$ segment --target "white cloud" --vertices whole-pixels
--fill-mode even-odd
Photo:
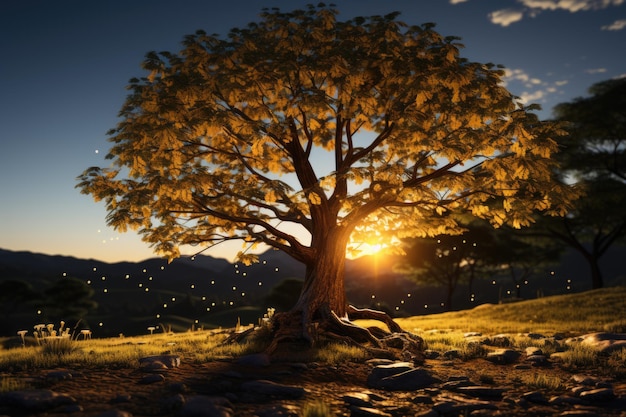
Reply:
[[[502,80],[505,87],[514,94],[518,96],[520,101],[525,104],[546,102],[549,100],[549,96],[562,94],[562,87],[568,83],[567,79],[553,82],[544,81],[536,77],[532,77],[522,69],[505,69],[505,75]],[[519,93],[520,89],[523,92]]]
[[[500,25],[504,27],[508,26],[512,23],[519,21],[523,18],[523,12],[519,10],[513,9],[504,9],[496,11],[489,14],[488,16],[492,23]]]
[[[623,29],[626,28],[626,19],[619,19],[621,20],[616,20],[616,21],[609,25],[602,26],[601,29],[603,30],[614,31],[618,31]]]
[[[525,15],[533,17],[546,10],[550,11],[563,10],[573,13],[582,11],[599,10],[624,4],[625,0],[516,0],[521,6],[521,9],[504,9],[492,12],[488,16],[492,23],[505,27],[515,22],[522,20]],[[603,27],[606,30],[619,30],[626,27],[626,22],[619,20],[609,26]],[[454,2],[460,0],[450,0]]]
[[[537,10],[565,10],[573,13],[576,12],[590,10],[599,10],[614,6],[618,6],[624,3],[624,0],[517,0],[527,8]]]
[[[468,1],[469,0],[449,0],[452,5],[461,3]]]
[[[591,68],[593,69],[589,69],[585,70],[586,73],[591,74],[596,74],[603,73],[607,72],[606,68]]]

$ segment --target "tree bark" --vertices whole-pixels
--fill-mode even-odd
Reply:
[[[347,242],[346,238],[336,233],[331,233],[324,246],[317,249],[315,258],[306,266],[305,279],[299,299],[292,311],[301,312],[304,326],[309,325],[314,318],[329,318],[332,311],[340,318],[347,317],[348,307],[345,291],[344,279],[345,275],[345,255]]]

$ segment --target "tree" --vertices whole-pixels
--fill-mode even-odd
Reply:
[[[50,319],[53,318],[66,321],[72,321],[77,322],[86,318],[89,312],[97,308],[97,303],[91,299],[94,293],[92,288],[81,280],[72,277],[68,277],[55,281],[55,283],[44,291],[45,297],[43,302],[46,314]]]
[[[200,31],[185,38],[181,53],[148,53],[143,65],[147,76],[130,80],[130,93],[120,113],[121,121],[110,133],[112,167],[87,169],[79,178],[78,189],[106,203],[108,224],[118,230],[136,229],[156,250],[172,259],[180,255],[180,246],[201,244],[205,249],[225,241],[243,240],[250,250],[261,243],[283,251],[307,266],[299,301],[287,316],[276,315],[277,341],[285,335],[279,330],[290,325],[307,339],[313,324],[378,344],[376,339],[342,319],[375,315],[354,310],[347,303],[344,285],[345,254],[350,242],[365,242],[375,237],[388,244],[393,238],[459,232],[450,211],[469,211],[498,225],[508,222],[518,227],[529,224],[532,212],[538,209],[551,214],[564,214],[571,194],[550,177],[559,129],[555,123],[543,122],[501,85],[502,69],[491,64],[474,63],[460,57],[458,38],[441,36],[430,24],[410,27],[396,20],[398,13],[337,21],[337,10],[321,5],[291,12],[264,11],[259,22],[229,32],[227,39]],[[246,250],[237,255],[242,262],[254,262],[256,257]],[[394,332],[400,329],[389,317],[379,315]],[[498,200],[490,209],[486,204]]]
[[[465,232],[459,235],[439,235],[432,238],[423,238],[411,239],[407,241],[407,256],[395,267],[398,271],[421,283],[433,283],[446,288],[446,299],[444,306],[446,310],[451,310],[453,295],[460,283],[467,282],[471,292],[472,285],[476,276],[485,274],[485,271],[494,267],[488,262],[490,258],[490,252],[495,248],[492,228],[487,224],[474,223],[464,225]]]
[[[612,245],[623,240],[626,235],[626,139],[626,78],[597,83],[589,89],[591,96],[584,98],[578,98],[569,103],[562,103],[554,107],[558,120],[568,122],[569,135],[561,141],[563,150],[559,157],[561,161],[561,175],[577,182],[577,186],[584,190],[586,196],[577,201],[573,210],[563,219],[543,219],[543,228],[548,231],[550,236],[555,237],[580,253],[589,264],[592,288],[601,288],[605,283],[599,263],[601,258]]]

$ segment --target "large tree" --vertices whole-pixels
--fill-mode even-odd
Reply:
[[[528,225],[535,210],[558,215],[566,212],[570,193],[551,179],[558,126],[541,120],[502,86],[503,69],[490,64],[471,62],[460,56],[458,38],[439,35],[431,24],[408,26],[395,19],[399,13],[337,21],[337,10],[321,5],[291,12],[263,11],[260,21],[222,37],[199,31],[185,38],[180,53],[149,53],[143,65],[147,76],[130,80],[130,93],[120,113],[121,121],[110,133],[112,167],[90,167],[79,178],[80,191],[106,203],[108,224],[120,231],[135,229],[160,253],[174,259],[183,245],[210,246],[237,238],[252,246],[263,244],[281,250],[306,265],[305,281],[298,302],[281,323],[299,323],[300,333],[309,338],[311,328],[322,328],[328,323],[348,324],[340,318],[364,316],[348,305],[344,289],[344,265],[347,245],[375,237],[387,243],[394,237],[422,236],[459,232],[451,211],[468,211],[497,225],[507,222],[518,227]],[[238,257],[245,262],[255,261],[252,254],[243,250]],[[386,320],[392,331],[400,329],[390,320]]]
[[[589,90],[590,95],[557,105],[554,110],[558,120],[566,122],[569,135],[560,140],[563,150],[558,157],[561,163],[561,175],[574,182],[585,192],[585,196],[577,201],[574,208],[567,216],[557,219],[544,218],[540,224],[544,230],[580,253],[589,265],[592,289],[604,286],[604,279],[600,266],[600,258],[617,242],[623,242],[626,235],[626,146],[626,78],[603,81],[593,85]]]

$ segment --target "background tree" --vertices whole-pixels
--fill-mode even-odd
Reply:
[[[467,283],[470,294],[473,283],[477,276],[489,275],[493,267],[488,261],[490,257],[490,252],[495,249],[493,229],[486,223],[474,222],[463,226],[466,231],[459,235],[439,235],[432,238],[418,238],[407,240],[406,258],[395,267],[397,271],[403,273],[419,283],[434,284],[446,289],[446,300],[443,307],[447,310],[453,310],[453,296],[460,283]]]
[[[558,120],[567,121],[569,135],[560,140],[563,150],[559,157],[561,161],[561,175],[576,182],[577,186],[584,190],[586,196],[577,201],[574,208],[567,216],[560,219],[541,219],[540,228],[532,229],[547,231],[550,237],[555,237],[580,253],[589,264],[592,288],[601,288],[605,283],[599,263],[606,251],[617,242],[623,242],[626,234],[626,155],[626,78],[597,83],[589,89],[591,96],[584,98],[578,98],[569,103],[560,103],[555,109]]]
[[[57,321],[64,320],[69,324],[80,320],[84,320],[89,313],[97,308],[97,303],[92,298],[94,292],[92,288],[81,280],[72,277],[68,277],[56,281],[55,283],[44,291],[43,309],[48,319]]]
[[[522,299],[522,289],[531,278],[544,273],[549,266],[558,264],[563,248],[562,244],[552,239],[543,239],[526,235],[516,230],[511,230],[507,228],[503,228],[494,231],[494,237],[488,251],[484,251],[484,262],[490,266],[491,274],[487,278],[511,280],[515,288],[515,295],[516,299]]]
[[[458,38],[439,35],[430,24],[410,27],[396,20],[398,13],[337,21],[337,10],[321,6],[286,13],[275,9],[262,13],[260,21],[230,32],[225,39],[199,31],[185,38],[181,53],[148,53],[143,66],[148,76],[131,80],[129,95],[121,111],[121,122],[110,133],[112,167],[91,167],[78,178],[80,191],[106,203],[108,224],[118,230],[137,229],[145,241],[171,259],[180,255],[180,245],[212,246],[228,240],[243,240],[250,249],[262,243],[283,251],[306,265],[304,287],[291,314],[274,316],[279,330],[297,322],[306,338],[314,320],[320,329],[333,326],[357,339],[376,340],[338,318],[364,316],[347,305],[344,286],[345,253],[350,242],[368,241],[374,236],[386,243],[394,237],[424,236],[460,231],[449,211],[468,211],[499,226],[507,221],[517,227],[527,225],[536,209],[555,215],[565,213],[570,195],[566,187],[553,182],[550,175],[559,131],[554,123],[542,122],[501,85],[502,70],[491,64],[470,62],[459,55]],[[252,263],[256,256],[243,250],[238,259]],[[400,329],[387,317],[382,317],[393,330]]]

